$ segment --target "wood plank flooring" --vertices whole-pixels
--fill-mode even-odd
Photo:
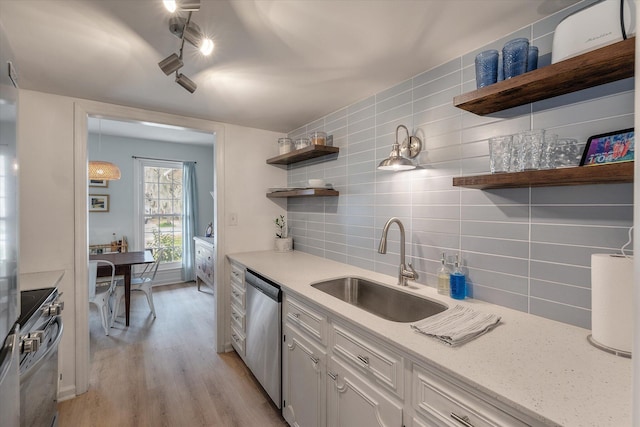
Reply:
[[[124,327],[123,316],[118,320],[108,336],[104,335],[97,309],[90,307],[91,361],[90,388],[88,392],[73,399],[59,403],[59,427],[96,426],[140,427],[177,426],[287,426],[278,410],[235,352],[220,354],[215,353],[215,303],[212,290],[205,286],[198,292],[193,282],[154,288],[154,300],[157,318],[153,319],[143,294],[133,293],[132,298],[131,323],[129,328]]]

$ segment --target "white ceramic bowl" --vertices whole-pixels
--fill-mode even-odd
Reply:
[[[322,179],[309,179],[309,186],[312,187],[316,188],[317,187],[324,187],[325,185],[325,181]]]

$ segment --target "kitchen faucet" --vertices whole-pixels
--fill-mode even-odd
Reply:
[[[405,231],[402,223],[397,217],[391,217],[383,227],[382,235],[379,246],[378,253],[382,254],[386,254],[387,236],[390,225],[394,222],[398,224],[400,232],[400,262],[398,278],[398,285],[403,286],[408,286],[408,280],[415,280],[418,278],[418,274],[410,263],[408,265],[408,270],[405,265]]]

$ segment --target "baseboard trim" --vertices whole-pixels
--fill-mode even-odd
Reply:
[[[72,385],[62,388],[59,389],[57,397],[57,401],[60,402],[67,400],[71,400],[77,396],[76,392],[76,388],[75,385]]]

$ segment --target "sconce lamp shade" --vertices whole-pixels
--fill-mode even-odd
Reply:
[[[88,171],[89,179],[94,180],[117,180],[121,178],[121,173],[118,167],[114,164],[109,162],[101,161],[90,161],[88,167]]]
[[[411,159],[417,157],[421,150],[421,140],[416,136],[411,136],[404,125],[399,125],[396,129],[396,141],[392,146],[392,150],[388,158],[384,159],[378,166],[379,170],[399,171],[415,169],[417,167]],[[407,138],[401,143],[403,144],[398,143],[398,131],[402,128],[407,132]]]

